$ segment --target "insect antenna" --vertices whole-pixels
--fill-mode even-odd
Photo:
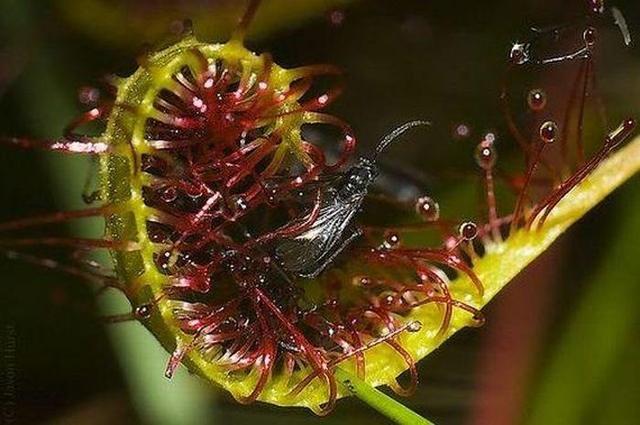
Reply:
[[[431,126],[431,123],[429,121],[421,120],[413,120],[405,123],[395,129],[386,135],[380,142],[377,146],[372,160],[376,161],[379,155],[393,142],[407,131],[415,127],[422,126]]]

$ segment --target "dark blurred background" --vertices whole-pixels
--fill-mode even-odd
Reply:
[[[387,166],[415,176],[440,203],[443,215],[457,218],[476,214],[481,204],[472,151],[484,131],[497,130],[502,167],[520,167],[497,100],[509,50],[533,26],[581,21],[586,12],[586,1],[524,1],[323,0],[266,0],[248,44],[258,51],[271,51],[279,64],[289,66],[327,62],[346,70],[346,92],[329,110],[352,124],[363,147],[371,146],[397,123],[423,117],[434,122],[434,131],[388,154]],[[640,270],[637,245],[640,238],[640,187],[634,178],[576,225],[490,304],[485,328],[464,330],[419,364],[421,383],[417,393],[403,402],[438,424],[509,424],[640,424],[640,310],[637,306]],[[127,308],[115,295],[97,302],[88,286],[63,274],[0,258],[0,317],[2,422],[8,424],[220,424],[314,424],[353,423],[382,424],[388,421],[355,399],[342,400],[329,418],[316,418],[307,410],[260,405],[243,406],[183,371],[170,383],[162,377],[166,355],[136,322],[107,328],[96,317],[101,313]],[[134,57],[147,48],[168,43],[180,20],[190,17],[200,38],[223,41],[242,7],[243,1],[127,1],[0,0],[0,134],[55,138],[82,108],[77,99],[78,88],[99,84],[100,77],[111,72],[127,76],[136,68]],[[0,221],[47,211],[82,207],[80,195],[89,167],[85,160],[0,147]],[[640,52],[635,44],[627,49],[607,14],[598,55],[598,84],[613,124],[628,115],[640,116]],[[528,76],[513,90],[516,100],[523,100],[529,87],[559,85],[550,71]],[[640,40],[640,5],[634,0],[616,3],[625,14],[632,35]],[[472,130],[469,139],[455,140],[451,130],[462,122]],[[99,235],[97,223],[87,223],[79,231]]]

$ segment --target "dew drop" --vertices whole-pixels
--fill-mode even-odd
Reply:
[[[203,189],[196,186],[188,186],[186,190],[186,194],[190,197],[194,199],[200,198],[204,193]]]
[[[459,233],[461,238],[466,241],[470,241],[474,239],[477,235],[478,231],[477,225],[473,222],[464,222],[460,225],[459,229]]]
[[[97,105],[100,99],[100,90],[94,87],[85,86],[78,89],[78,99],[80,103],[89,106],[93,107]]]
[[[167,172],[168,165],[165,161],[153,155],[143,154],[141,164],[141,168],[143,172],[154,175],[163,175]]]
[[[416,211],[425,221],[429,222],[433,222],[438,220],[440,215],[440,208],[438,203],[428,196],[422,196],[417,199],[415,206]]]
[[[339,26],[343,24],[345,19],[345,14],[343,10],[337,9],[332,9],[334,10],[330,10],[327,14],[327,17],[331,25],[335,26]]]
[[[625,120],[623,124],[623,128],[628,131],[633,129],[636,125],[636,120],[632,118],[629,118]]]
[[[489,138],[485,138],[483,141],[478,144],[475,153],[475,159],[478,166],[485,170],[489,170],[493,168],[497,159],[497,153],[495,149],[493,141]]]
[[[453,135],[454,139],[464,139],[470,136],[471,132],[471,131],[470,127],[466,124],[462,123],[460,123],[454,126]]]
[[[417,332],[421,330],[422,328],[422,323],[419,321],[413,321],[409,323],[408,323],[406,328],[408,332]]]
[[[366,287],[370,286],[372,282],[371,278],[367,276],[364,276],[359,279],[359,284],[364,287]]]
[[[592,27],[589,27],[584,30],[583,35],[583,39],[587,47],[592,47],[595,45],[597,38],[597,33],[596,29]]]
[[[386,231],[384,237],[384,244],[383,244],[385,249],[393,249],[397,248],[400,244],[400,237],[398,233],[393,231]]]
[[[151,306],[148,304],[144,304],[135,308],[134,313],[135,317],[140,320],[148,319],[151,315]]]
[[[170,239],[173,232],[173,228],[168,225],[154,221],[146,221],[146,228],[149,239],[154,243],[167,243]]]
[[[588,0],[589,7],[591,12],[600,14],[604,12],[604,0]]]
[[[328,299],[324,302],[325,306],[332,308],[335,308],[339,306],[339,302],[337,298],[333,297],[332,297]]]
[[[338,329],[335,325],[328,325],[326,331],[328,336],[331,338],[337,333]],[[335,308],[335,305],[337,305],[337,300],[333,299],[335,300],[332,300],[332,305],[329,306]]]
[[[552,121],[545,121],[541,126],[539,130],[539,134],[542,141],[546,143],[552,143],[556,140],[558,133],[558,128],[556,123]]]
[[[267,181],[262,184],[262,186],[267,202],[268,203],[272,205],[276,203],[277,199],[278,191],[278,186],[275,182],[271,181]]]
[[[194,96],[192,99],[192,104],[194,107],[195,108],[202,111],[203,112],[207,111],[206,110],[206,106],[204,102],[200,97]],[[204,106],[205,109],[203,110],[202,110]]]
[[[166,186],[161,192],[160,196],[163,201],[167,203],[170,203],[176,200],[178,195],[178,192],[176,188],[172,186]]]
[[[546,105],[547,101],[546,93],[541,89],[536,88],[529,91],[527,98],[527,102],[530,109],[534,111],[540,111],[544,109]]]
[[[520,65],[525,63],[529,61],[529,45],[522,43],[514,43],[511,49],[509,56],[510,61],[515,64]]]
[[[268,204],[273,205],[277,202],[278,198],[278,188],[275,186],[269,186],[265,185],[264,188],[265,194],[267,198],[267,202]]]
[[[84,203],[88,205],[92,204],[101,199],[101,192],[98,190],[87,193],[82,193],[82,199]]]
[[[233,206],[235,212],[240,212],[245,211],[248,209],[248,205],[245,197],[241,195],[239,195],[233,197],[233,202],[232,206]]]
[[[170,251],[166,251],[154,254],[154,261],[157,267],[161,272],[165,273],[169,271],[171,259],[172,256]]]
[[[220,259],[220,264],[228,271],[233,273],[237,270],[239,266],[239,262],[237,254],[237,251],[233,250],[227,250],[222,253]]]
[[[267,202],[270,204],[275,204],[277,200],[277,193],[278,195],[277,189],[273,188],[274,189],[269,189],[267,192]]]

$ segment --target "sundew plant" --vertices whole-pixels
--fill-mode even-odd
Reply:
[[[438,86],[432,79],[410,77],[416,57],[402,58],[401,49],[439,35],[438,10],[411,6],[399,28],[404,38],[370,46],[369,67],[390,75],[383,109],[340,108],[341,95],[352,101],[372,97],[338,60],[313,64],[313,43],[302,43],[304,55],[280,60],[278,52],[295,43],[295,36],[252,41],[254,25],[264,34],[287,4],[249,0],[196,5],[189,19],[173,20],[163,40],[140,50],[134,69],[106,75],[98,85],[79,89],[81,108],[76,118],[25,131],[10,125],[1,128],[3,159],[45,154],[84,158],[89,165],[88,178],[53,168],[77,183],[60,186],[59,212],[24,211],[12,202],[3,203],[0,251],[8,264],[21,263],[44,271],[39,290],[47,293],[48,278],[67,280],[92,292],[89,303],[75,321],[99,321],[109,327],[134,326],[146,336],[143,343],[164,348],[164,365],[145,364],[143,350],[127,351],[127,344],[141,345],[142,339],[112,339],[121,357],[138,356],[137,365],[169,382],[191,376],[239,404],[299,415],[304,420],[332,420],[344,398],[357,398],[381,414],[375,418],[403,424],[450,423],[414,401],[430,384],[421,380],[424,361],[454,335],[493,321],[485,306],[534,261],[574,224],[640,169],[640,141],[637,137],[637,106],[614,83],[632,84],[621,58],[634,56],[633,10],[589,0],[516,28],[496,50],[495,84],[476,99],[494,110],[480,122],[454,101],[410,111],[401,103]],[[570,422],[584,419],[584,406],[598,391],[576,385],[566,403],[544,402],[562,393],[563,362],[588,360],[590,354],[559,343],[559,354],[550,361],[548,375],[525,413],[483,410],[482,385],[477,388],[478,409],[470,418],[473,423]],[[24,84],[29,94],[16,101],[34,123],[41,123],[60,100],[39,95],[67,96],[38,64],[56,72],[57,61],[11,51],[27,35],[14,27],[2,83],[11,109],[15,85]],[[286,22],[319,13],[317,25],[348,43],[351,10],[364,16],[363,30],[380,19],[383,4],[365,1],[355,4],[292,6]],[[583,309],[612,322],[619,334],[602,332],[587,312],[568,338],[580,346],[580,329],[599,346],[629,338],[633,305],[607,300],[608,292]],[[174,10],[157,1],[135,7],[96,1],[87,10],[103,11],[105,22],[131,7],[131,21],[152,29],[163,12]],[[207,421],[204,404],[182,393],[185,405],[171,404],[176,420],[151,412],[148,422]],[[462,55],[473,50],[473,42],[444,58],[430,58],[436,67],[455,69],[461,60],[468,79],[493,57],[467,61]],[[126,380],[148,412],[173,396],[156,392],[133,372]],[[43,185],[21,191],[23,168],[4,178],[4,185],[30,203],[47,192]],[[197,32],[205,9],[228,33],[213,40]],[[540,282],[531,299],[516,306],[544,316],[540,297],[552,291]],[[80,19],[75,6],[53,4],[70,27]],[[78,25],[85,47],[111,37]],[[621,262],[615,279],[633,280],[633,267]],[[14,14],[27,22],[39,12],[15,5]],[[385,125],[352,121],[358,115],[384,118]],[[52,303],[69,303],[67,289],[53,293]],[[15,273],[3,293],[20,285],[21,276]],[[605,363],[593,362],[593,377],[603,373]],[[78,208],[66,201],[80,196],[86,205]],[[463,365],[453,360],[446,368],[463,372]],[[20,325],[19,320],[9,319],[6,330]],[[540,281],[550,278],[543,273],[529,279]],[[114,29],[113,44],[124,35]],[[611,350],[597,359],[614,359]],[[121,364],[126,376],[131,358]],[[40,356],[46,357],[51,349],[42,346]],[[526,323],[515,332],[536,328]]]

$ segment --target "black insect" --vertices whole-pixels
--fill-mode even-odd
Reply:
[[[412,127],[431,125],[426,121],[417,120],[408,122],[400,126],[383,138],[376,148],[372,157],[362,157],[349,169],[343,174],[338,175],[320,188],[321,201],[316,219],[297,234],[278,239],[273,242],[274,252],[282,268],[288,273],[299,277],[314,278],[324,271],[331,262],[350,244],[361,235],[361,231],[352,221],[361,206],[370,186],[378,175],[379,171],[376,162],[380,153],[397,138]],[[287,227],[295,227],[309,220],[309,214],[304,214],[290,222]]]

